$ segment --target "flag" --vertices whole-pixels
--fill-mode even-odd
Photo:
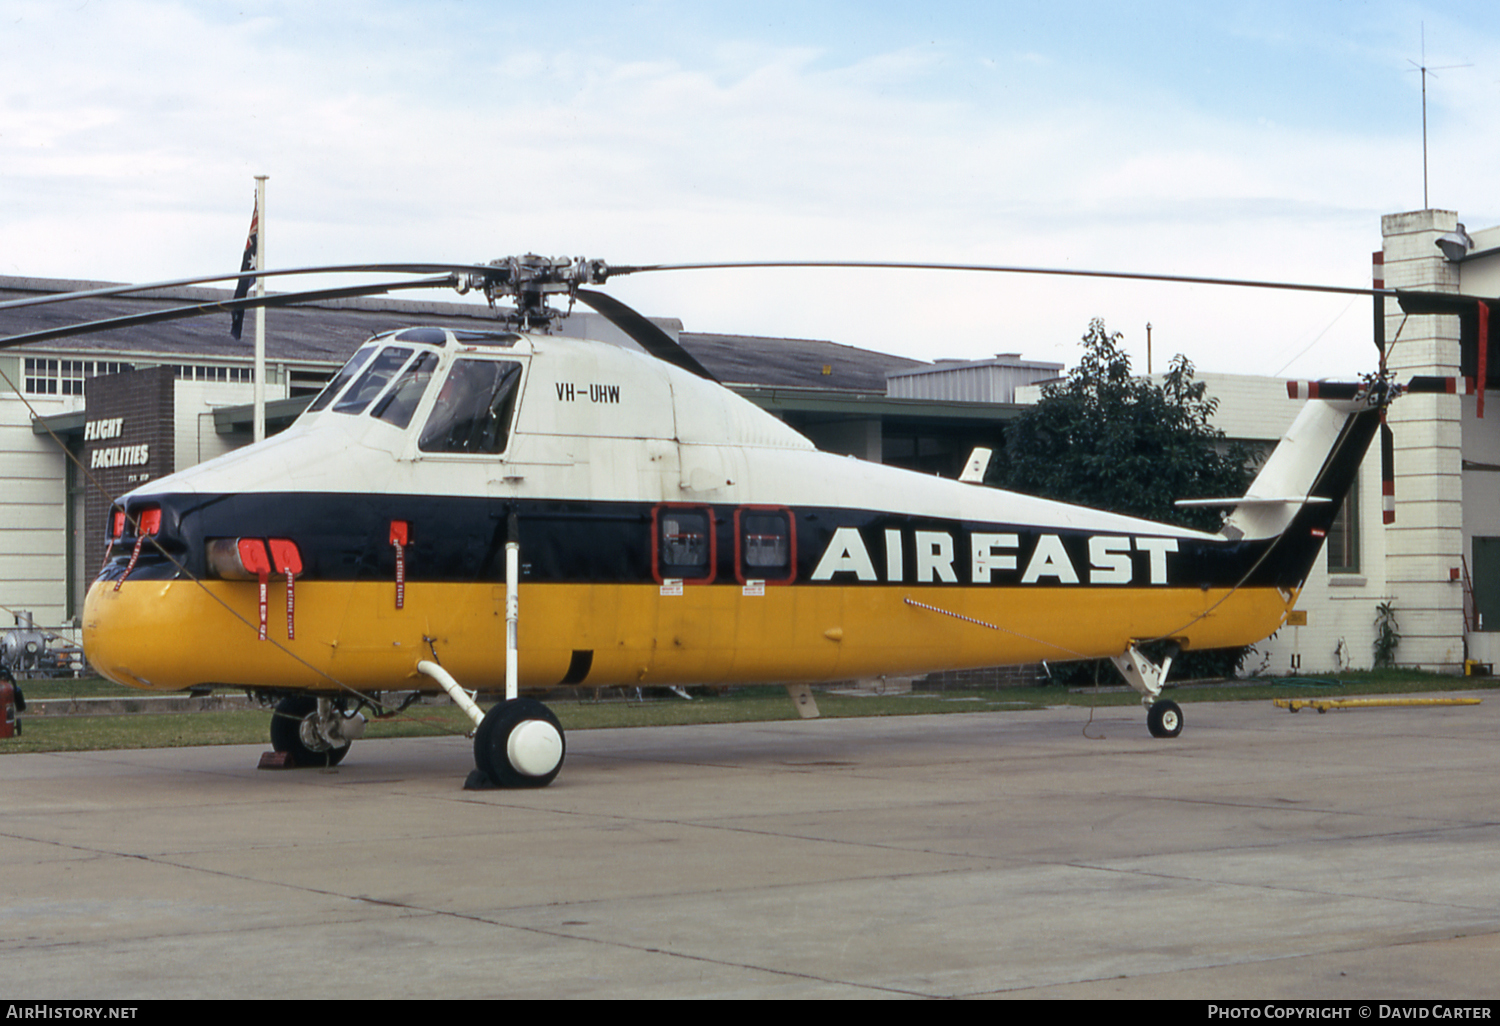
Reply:
[[[256,264],[258,248],[258,199],[253,212],[240,270],[242,272],[257,270]],[[232,310],[231,336],[238,341],[241,337],[244,311],[241,309]],[[248,293],[252,278],[239,278],[234,297],[237,300],[245,298]]]

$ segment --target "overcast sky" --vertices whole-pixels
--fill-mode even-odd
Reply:
[[[1329,2],[1156,3],[996,2],[510,2],[210,3],[0,0],[0,274],[140,282],[236,269],[252,206],[254,174],[268,174],[268,249],[273,267],[384,260],[482,261],[527,251],[634,263],[770,259],[922,260],[1161,272],[1367,285],[1382,215],[1423,206],[1421,60],[1440,70],[1428,82],[1430,206],[1456,210],[1471,230],[1500,223],[1500,24],[1490,3]],[[680,317],[688,330],[812,337],[927,359],[1013,353],[1073,365],[1090,318],[1103,317],[1144,367],[1145,323],[1152,322],[1156,370],[1179,351],[1205,371],[1344,377],[1374,367],[1368,300],[1209,288],[904,272],[754,271],[665,274],[620,279],[610,291],[651,315]]]

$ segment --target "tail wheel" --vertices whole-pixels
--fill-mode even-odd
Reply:
[[[287,696],[277,704],[270,724],[270,735],[273,749],[278,752],[289,752],[298,767],[337,766],[349,751],[350,742],[338,747],[331,747],[319,736],[314,723],[317,709],[317,700],[307,696]]]
[[[489,711],[476,731],[474,747],[476,766],[496,784],[510,788],[542,787],[550,784],[560,771],[565,755],[566,743],[559,721],[545,705],[530,698],[518,698],[498,704]]]
[[[1151,736],[1159,738],[1175,738],[1181,733],[1183,726],[1183,716],[1180,708],[1175,702],[1168,700],[1160,700],[1153,704],[1148,711],[1147,723]]]

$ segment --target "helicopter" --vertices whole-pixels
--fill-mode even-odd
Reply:
[[[1452,391],[1447,378],[1395,383],[1382,371],[1359,382],[1304,385],[1311,398],[1243,495],[1179,501],[1227,509],[1219,532],[1196,531],[982,486],[983,458],[955,481],[821,452],[794,429],[727,389],[655,323],[595,287],[620,274],[730,266],[701,264],[613,266],[601,260],[525,255],[482,264],[376,264],[252,272],[67,293],[0,304],[3,308],[202,282],[340,271],[436,275],[411,281],[218,301],[11,336],[0,347],[176,317],[431,286],[481,291],[503,318],[492,331],[413,326],[378,334],[361,346],[291,427],[269,439],[142,485],[113,502],[105,563],[85,598],[82,639],[89,662],[109,680],[150,691],[240,687],[276,701],[271,746],[295,765],[336,765],[365,730],[364,710],[386,713],[399,696],[445,693],[475,722],[473,786],[542,787],[556,779],[567,745],[556,715],[522,689],[783,682],[794,695],[810,683],[1063,659],[1110,659],[1140,696],[1151,736],[1171,739],[1183,731],[1182,708],[1161,694],[1175,652],[1254,644],[1285,623],[1389,404],[1405,391]],[[1367,294],[1441,306],[1455,296],[1177,276],[985,266],[849,263],[836,264],[1177,281]],[[593,307],[622,331],[629,343],[585,341],[555,333],[561,298]],[[506,698],[484,712],[472,696],[503,689]],[[1145,653],[1151,643],[1168,645],[1159,662]],[[734,266],[832,266],[785,262]]]

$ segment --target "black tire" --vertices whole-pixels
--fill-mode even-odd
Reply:
[[[1152,736],[1158,738],[1175,738],[1181,733],[1183,726],[1183,716],[1180,708],[1175,702],[1168,700],[1159,700],[1149,708],[1147,720],[1148,728]]]
[[[290,753],[297,767],[330,767],[338,765],[349,751],[351,743],[346,742],[342,747],[320,750],[311,749],[302,741],[301,728],[303,720],[317,710],[317,700],[307,696],[287,696],[277,704],[270,724],[270,737],[274,751]]]
[[[527,698],[519,698],[497,704],[486,714],[475,735],[474,747],[476,767],[496,785],[509,788],[544,788],[554,780],[561,768],[566,754],[566,742],[561,726],[554,714],[543,703]],[[547,724],[556,734],[555,763],[548,754],[540,767],[534,763],[526,769],[513,763],[511,755],[511,737],[521,728],[538,734],[546,743],[542,749],[550,750],[551,737],[546,730],[537,731],[533,724]]]

